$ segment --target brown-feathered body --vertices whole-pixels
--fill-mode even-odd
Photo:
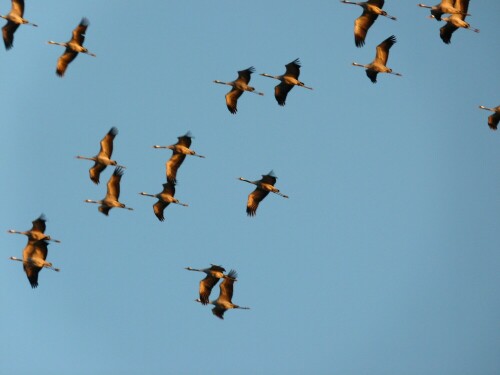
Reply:
[[[214,81],[214,83],[222,84],[232,86],[232,89],[227,93],[225,97],[226,103],[228,109],[232,114],[236,114],[237,110],[237,104],[238,98],[242,95],[244,91],[252,92],[259,95],[264,95],[263,93],[255,91],[254,87],[248,86],[251,78],[251,74],[255,72],[255,67],[250,67],[244,70],[238,71],[238,77],[235,81],[229,82],[224,82],[217,80]]]
[[[56,73],[58,76],[63,77],[69,64],[74,60],[79,53],[84,53],[89,55],[95,57],[96,55],[88,51],[83,45],[87,28],[89,26],[89,22],[87,18],[83,18],[79,24],[73,31],[71,40],[65,43],[61,43],[52,41],[47,42],[50,44],[58,45],[62,46],[66,48],[64,53],[60,57],[57,62]]]
[[[271,78],[276,79],[282,81],[277,85],[275,87],[275,98],[277,102],[280,106],[284,106],[286,101],[287,96],[290,90],[295,86],[299,86],[308,89],[312,90],[312,88],[307,86],[302,82],[298,80],[300,73],[301,64],[298,58],[293,61],[285,65],[286,69],[285,74],[279,76],[275,76],[264,73],[260,74],[262,76]]]
[[[41,241],[51,241],[59,243],[60,241],[52,238],[48,235],[45,234],[46,226],[46,218],[44,214],[41,214],[38,218],[32,221],[32,227],[29,231],[24,231],[8,230],[8,233],[22,234],[28,236],[28,243],[35,243]]]
[[[154,213],[157,218],[161,221],[165,221],[164,215],[164,211],[167,206],[172,203],[180,205],[187,207],[188,205],[184,203],[179,202],[175,197],[174,199],[175,191],[175,184],[171,182],[163,183],[163,191],[157,194],[150,194],[143,192],[139,193],[140,195],[153,197],[159,199],[153,206]]]
[[[494,112],[493,114],[488,117],[488,126],[489,126],[491,130],[497,130],[498,125],[500,121],[500,105],[496,107],[490,108],[483,106],[479,106],[479,108],[490,111]]]
[[[277,178],[272,171],[266,175],[262,175],[262,179],[256,181],[252,181],[242,178],[243,177],[237,178],[241,181],[244,181],[256,185],[256,189],[248,196],[246,211],[248,216],[255,216],[258,207],[260,202],[271,192],[275,194],[279,195],[285,198],[289,198],[288,196],[283,194],[276,188],[274,186],[277,180]]]
[[[7,24],[4,25],[2,29],[2,34],[4,42],[5,48],[8,50],[12,48],[14,39],[14,34],[20,25],[25,24],[29,24],[35,27],[38,26],[23,18],[24,12],[24,0],[11,0],[12,5],[9,14],[5,15],[0,15],[0,17],[7,20]]]
[[[184,268],[191,271],[203,272],[207,276],[199,282],[199,301],[204,305],[209,304],[209,297],[211,292],[213,288],[218,282],[221,278],[225,278],[224,272],[227,271],[221,266],[212,264],[210,268],[202,269],[196,269],[189,267]]]
[[[480,29],[476,29],[470,26],[470,24],[465,21],[466,16],[468,13],[469,0],[455,0],[454,6],[457,10],[461,12],[460,14],[453,14],[449,17],[444,17],[440,20],[447,22],[444,26],[440,28],[440,36],[442,40],[445,44],[450,44],[452,36],[455,31],[460,28],[468,29],[478,33]]]

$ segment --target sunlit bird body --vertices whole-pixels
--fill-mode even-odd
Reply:
[[[431,14],[430,18],[434,18],[438,21],[441,21],[442,14],[462,14],[471,16],[465,12],[454,7],[454,0],[442,0],[439,4],[433,6],[429,6],[421,3],[417,6],[430,9]]]
[[[46,261],[47,256],[48,252],[48,242],[43,240],[27,244],[23,251],[23,258],[21,259],[14,257],[10,257],[11,260],[19,261],[23,263],[23,267],[32,288],[37,288],[38,284],[38,275],[40,271],[44,268],[48,268],[58,272],[60,269],[53,267],[52,263]]]
[[[190,267],[186,267],[185,270],[201,272],[206,273],[206,277],[200,281],[199,286],[199,302],[205,305],[209,303],[209,297],[213,287],[217,284],[219,280],[224,278],[227,276],[223,273],[227,271],[221,266],[212,264],[210,268],[202,269],[195,269]]]
[[[300,74],[300,70],[301,64],[298,58],[293,61],[285,65],[286,70],[285,74],[278,76],[274,76],[269,74],[263,73],[259,75],[275,79],[282,81],[275,88],[275,98],[279,105],[284,106],[286,101],[287,93],[295,86],[299,86],[310,90],[314,90],[312,88],[307,86],[302,82],[298,80]]]
[[[251,74],[255,72],[255,67],[250,67],[244,70],[238,71],[238,77],[235,81],[229,82],[223,82],[218,80],[214,80],[214,83],[222,84],[232,86],[232,89],[225,96],[227,108],[232,114],[236,114],[237,110],[237,103],[238,99],[243,93],[245,91],[251,92],[260,95],[265,95],[261,92],[255,91],[255,88],[248,85],[251,78]]]
[[[368,31],[380,14],[381,15],[396,21],[396,17],[391,16],[387,14],[388,13],[381,9],[384,5],[384,0],[371,0],[364,2],[353,2],[345,0],[341,0],[342,3],[349,4],[357,5],[362,7],[363,11],[362,15],[355,20],[354,31],[355,43],[357,47],[362,47],[365,43],[365,39]]]
[[[472,27],[465,20],[468,10],[469,0],[455,0],[454,6],[457,10],[461,12],[460,14],[453,14],[449,17],[442,17],[441,20],[447,22],[444,26],[440,28],[440,36],[442,40],[445,44],[450,44],[452,35],[457,29],[462,28],[471,30],[477,33],[481,30]]]
[[[249,194],[247,202],[247,206],[246,211],[248,216],[255,216],[258,207],[260,202],[271,192],[285,198],[289,198],[288,196],[283,194],[276,188],[274,186],[277,180],[277,178],[271,170],[268,174],[262,175],[262,179],[256,181],[252,181],[245,179],[241,177],[237,178],[241,181],[244,181],[257,186],[253,192]]]
[[[248,307],[243,307],[232,303],[233,291],[233,286],[236,281],[237,276],[237,272],[234,270],[230,270],[228,274],[224,278],[220,285],[220,292],[219,296],[216,300],[207,302],[215,306],[212,310],[212,313],[220,319],[224,319],[224,314],[227,310],[232,309],[251,309]],[[201,300],[196,300],[197,302],[201,302]]]
[[[116,167],[114,171],[107,184],[107,194],[103,200],[96,201],[88,199],[84,202],[99,204],[98,210],[105,215],[108,216],[110,209],[115,208],[122,208],[130,210],[134,209],[129,207],[119,201],[120,189],[120,184],[121,178],[123,174],[123,167]]]
[[[5,48],[8,50],[12,48],[14,39],[14,34],[18,27],[23,24],[28,24],[37,27],[37,25],[23,18],[24,10],[24,0],[12,0],[12,5],[9,14],[5,15],[0,15],[0,17],[7,20],[7,24],[3,25],[2,31]]]
[[[88,51],[83,45],[85,38],[85,34],[86,30],[89,25],[89,22],[87,18],[82,18],[80,23],[73,31],[71,40],[65,43],[61,43],[52,41],[48,41],[49,44],[59,45],[65,47],[65,51],[58,60],[57,64],[56,73],[60,77],[64,76],[66,70],[68,66],[76,57],[78,53],[82,53],[87,54],[91,56],[96,57],[96,55]]]
[[[493,114],[488,117],[488,123],[489,127],[493,130],[497,130],[498,124],[500,120],[500,105],[496,107],[492,108],[489,108],[481,105],[479,108],[482,109],[494,112]]]
[[[389,51],[393,44],[396,43],[396,37],[392,35],[377,46],[376,51],[376,57],[370,64],[366,65],[360,64],[353,62],[352,65],[366,68],[366,74],[373,83],[377,83],[377,73],[387,73],[392,74],[398,76],[403,76],[399,73],[396,73],[386,66],[389,54]]]
[[[113,142],[115,137],[118,133],[118,129],[116,127],[112,127],[100,142],[100,151],[96,156],[92,157],[76,156],[76,158],[94,161],[94,165],[89,169],[89,174],[90,178],[95,184],[99,184],[100,180],[100,173],[109,165],[115,166],[119,166],[124,169],[126,167],[118,165],[116,161],[111,160],[113,149]]]
[[[177,171],[185,159],[186,155],[196,156],[200,158],[205,158],[205,156],[200,155],[195,152],[189,148],[191,144],[193,138],[189,130],[185,135],[178,137],[178,143],[168,146],[164,146],[154,145],[153,148],[161,149],[159,148],[169,149],[173,151],[171,158],[167,161],[166,166],[166,173],[167,181],[175,184],[177,181],[176,179]]]
[[[161,193],[155,194],[149,194],[145,192],[140,192],[139,194],[144,196],[148,196],[159,199],[153,206],[154,213],[160,221],[164,221],[164,211],[167,206],[172,203],[187,207],[188,205],[184,203],[179,202],[175,197],[174,199],[175,191],[175,184],[171,182],[163,183],[163,189]]]
[[[13,233],[26,235],[28,238],[28,243],[34,243],[40,241],[52,241],[58,243],[62,242],[60,240],[53,239],[49,236],[45,234],[46,226],[46,217],[42,214],[38,218],[32,221],[32,226],[31,230],[25,231],[8,230],[8,233]]]

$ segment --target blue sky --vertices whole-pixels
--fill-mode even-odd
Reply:
[[[386,1],[385,10],[399,20],[377,19],[362,49],[354,46],[353,23],[362,9],[335,1],[295,2],[282,1],[142,2],[106,1],[64,2],[49,0],[43,2],[27,1],[25,16],[40,27],[20,26],[11,51],[1,50],[3,120],[0,161],[4,183],[0,185],[3,260],[0,264],[1,329],[0,372],[11,374],[199,374],[233,372],[244,374],[498,374],[500,370],[499,294],[500,290],[498,216],[500,209],[500,135],[487,128],[488,113],[477,107],[499,105],[498,1],[471,1],[469,22],[482,32],[456,31],[449,46],[439,39],[439,22],[427,19],[428,12],[407,1]],[[95,156],[102,136],[114,125],[118,128],[113,157],[125,166],[120,199],[135,211],[113,209],[107,218],[84,199],[103,199],[111,168],[102,173],[99,187],[87,178],[91,162],[74,159],[76,155]],[[315,90],[292,89],[283,108],[273,98],[274,81],[254,74],[251,83],[264,97],[246,93],[239,99],[237,116],[229,114],[223,98],[229,87],[213,84],[212,80],[232,81],[239,70],[255,65],[257,73],[283,74],[285,63],[301,58],[301,80]],[[239,271],[233,301],[252,310],[228,311],[223,322],[214,317],[209,309],[194,302],[201,274],[185,271],[184,267],[206,268],[211,262]],[[47,233],[63,242],[49,246],[49,259],[62,272],[41,271],[37,290],[31,289],[20,264],[7,258],[21,255],[27,239],[5,233],[9,229],[27,230],[42,211],[48,218]],[[165,222],[159,222],[152,212],[153,199],[137,194],[161,192],[169,151],[151,149],[154,144],[171,144],[189,129],[195,137],[191,147],[207,159],[187,158],[178,173],[177,198],[190,207],[170,206],[165,210]],[[84,15],[91,21],[84,45],[98,57],[78,56],[62,79],[55,75],[56,62],[64,48],[47,45],[48,40],[64,42]],[[252,187],[236,178],[256,179],[273,168],[278,178],[277,187],[291,199],[268,195],[254,218],[247,218],[244,207]],[[380,75],[375,85],[351,62],[368,63],[374,58],[376,45],[394,33],[398,41],[391,49],[388,65],[404,76]],[[0,14],[9,12],[10,1],[0,0]]]

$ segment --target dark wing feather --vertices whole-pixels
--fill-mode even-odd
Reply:
[[[256,188],[253,192],[249,194],[248,198],[246,211],[248,216],[254,216],[256,215],[256,211],[260,202],[267,196],[269,192],[261,189],[260,188]]]
[[[100,212],[107,216],[109,215],[109,211],[110,211],[112,207],[101,205],[98,208],[99,212]]]
[[[226,271],[222,266],[218,265],[211,264],[210,270],[222,272],[225,272]]]
[[[13,13],[21,17],[22,19],[24,12],[24,0],[12,0],[11,14],[12,13]]]
[[[162,194],[167,194],[173,197],[175,196],[175,183],[169,182],[163,184],[163,189]]]
[[[458,28],[448,21],[444,26],[440,28],[440,36],[442,40],[445,44],[450,44],[452,35]]]
[[[82,18],[82,19],[79,25],[73,30],[72,35],[72,40],[80,45],[83,45],[85,38],[85,33],[87,28],[89,24],[89,22],[87,18]]]
[[[392,35],[386,39],[376,47],[376,54],[375,61],[376,61],[386,66],[389,55],[389,51],[392,46],[396,43],[396,36]]]
[[[238,72],[238,77],[236,81],[240,81],[245,83],[248,84],[251,78],[251,75],[254,71],[255,73],[255,68],[252,66],[247,69],[239,71]]]
[[[189,148],[191,144],[192,140],[192,137],[188,136],[189,135],[186,135],[178,137],[178,141],[177,144]]]
[[[205,305],[209,303],[209,297],[214,286],[218,283],[219,279],[213,276],[209,275],[208,274],[205,278],[200,281],[199,288],[199,292],[200,300],[203,305]]]
[[[46,228],[46,219],[44,215],[42,213],[42,215],[33,221],[32,222],[32,231],[37,231],[43,233],[45,232]]]
[[[167,203],[162,200],[158,200],[153,206],[154,213],[157,218],[161,221],[164,221],[164,209],[170,204],[168,203]]]
[[[263,183],[269,184],[274,186],[276,184],[277,178],[277,177],[269,175],[263,175],[261,180],[259,180]]]
[[[109,158],[111,157],[113,150],[113,143],[114,139],[118,133],[118,129],[116,127],[112,127],[100,142],[100,154],[104,154],[105,155]]]
[[[187,155],[183,154],[174,152],[173,153],[171,157],[167,162],[166,165],[166,171],[167,181],[174,184],[177,182],[176,177],[177,171],[183,162],[186,156]]]
[[[66,48],[65,52],[62,54],[58,60],[56,70],[56,74],[61,77],[63,77],[68,66],[76,57],[78,53],[68,48]]]
[[[114,199],[118,200],[120,193],[120,184],[121,178],[123,174],[123,168],[120,167],[116,167],[114,171],[107,184],[107,197],[109,196],[114,198]]]
[[[284,106],[286,101],[286,99],[288,92],[292,89],[294,85],[290,85],[285,83],[286,82],[281,82],[281,83],[275,86],[275,97],[279,105]]]
[[[293,61],[285,65],[286,69],[285,76],[291,76],[297,79],[299,79],[298,78],[300,74],[300,68],[301,66],[300,61],[298,58]]]
[[[100,180],[99,181],[100,175],[100,174],[106,167],[106,165],[101,163],[95,162],[93,166],[89,169],[89,174],[90,178],[95,184],[99,184]]]
[[[231,91],[227,93],[225,97],[228,110],[233,114],[236,114],[237,110],[237,101],[239,97],[243,94],[243,91],[235,88],[233,87]]]
[[[14,35],[15,32],[19,26],[20,25],[9,20],[6,25],[2,28],[3,40],[4,40],[5,48],[8,50],[12,48],[13,47]]]
[[[224,300],[229,302],[232,303],[233,289],[233,285],[236,280],[236,273],[233,269],[230,272],[224,279],[220,285],[220,294],[218,298],[218,300]]]
[[[354,25],[354,29],[355,45],[358,47],[362,47],[365,43],[365,39],[368,31],[378,17],[378,15],[364,11],[361,16],[356,19]]]
[[[368,0],[367,3],[370,4],[374,5],[382,9],[384,5],[384,0]]]
[[[223,316],[225,312],[228,310],[221,307],[215,307],[212,309],[212,313],[216,316],[221,319],[224,319]]]
[[[488,123],[489,127],[493,130],[497,130],[497,127],[500,120],[500,112],[495,112],[495,113],[489,116],[488,119]]]
[[[377,82],[377,78],[378,72],[374,70],[368,69],[365,71],[368,78],[373,82],[371,83],[375,83]]]

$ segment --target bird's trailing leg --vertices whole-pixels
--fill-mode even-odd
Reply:
[[[274,193],[285,198],[289,198],[290,197],[278,191],[273,191],[273,193]]]

